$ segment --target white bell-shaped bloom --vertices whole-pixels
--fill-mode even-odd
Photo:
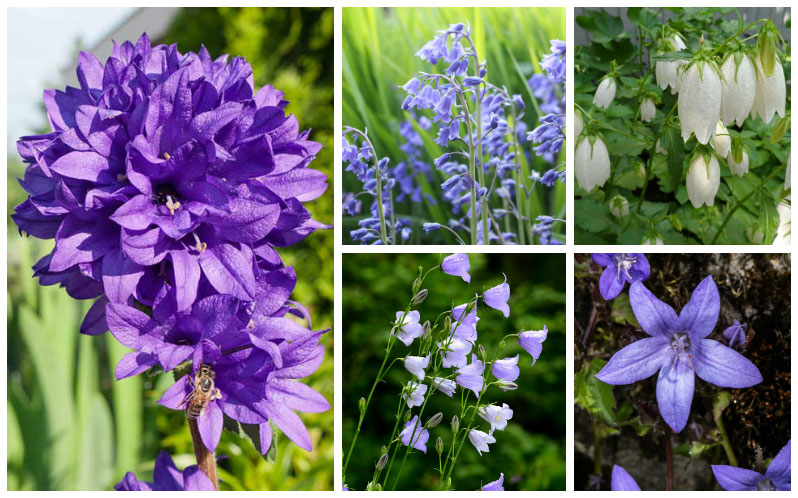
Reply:
[[[753,64],[747,55],[743,55],[738,67],[733,56],[728,56],[720,68],[724,79],[721,84],[721,120],[727,127],[733,122],[741,125],[753,107],[756,87],[756,75]]]
[[[641,245],[664,245],[664,243],[662,239],[658,237],[653,238],[653,239],[650,237],[646,237],[643,241]]]
[[[423,382],[425,375],[425,369],[429,366],[430,357],[428,354],[426,357],[412,356],[406,357],[404,363],[407,370],[418,378],[419,382]]]
[[[592,190],[594,186],[602,187],[610,175],[610,159],[606,145],[600,137],[595,137],[595,142],[591,145],[589,137],[583,137],[578,143],[575,152],[575,158],[574,162],[576,179],[580,187],[588,191]]]
[[[582,132],[584,128],[584,122],[581,115],[581,112],[575,110],[574,115],[574,133],[573,137],[577,141]]]
[[[717,124],[713,141],[714,147],[719,156],[724,157],[728,155],[731,148],[731,138],[726,127],[719,121]]]
[[[688,198],[694,207],[698,208],[705,204],[708,206],[713,206],[715,197],[719,187],[720,181],[720,169],[717,159],[712,155],[708,165],[706,162],[703,154],[697,154],[692,161],[689,168],[686,181],[686,185],[688,193]]]
[[[773,242],[774,245],[791,245],[791,205],[785,202],[780,202],[777,208],[779,216],[779,224],[776,236]]]
[[[646,98],[642,101],[640,110],[641,120],[644,122],[649,122],[655,117],[656,113],[656,108],[654,102],[650,98]]]
[[[614,99],[616,94],[616,83],[614,79],[615,78],[607,77],[602,79],[595,93],[593,101],[594,104],[605,109],[609,108],[610,105]]]
[[[788,156],[788,158],[785,177],[785,183],[784,190],[786,191],[791,189],[791,156]],[[791,194],[790,194],[786,196],[786,199],[791,199]]]
[[[782,118],[785,114],[786,90],[785,79],[783,69],[777,58],[773,72],[770,77],[766,76],[760,60],[759,55],[756,55],[755,62],[757,71],[756,76],[756,86],[754,102],[751,111],[751,117],[759,116],[768,124],[771,120],[776,113]]]
[[[668,156],[668,151],[661,146],[661,141],[657,139],[657,142],[655,146],[655,152],[664,155]]]
[[[621,218],[629,214],[629,203],[627,199],[619,194],[610,199],[610,210],[611,214],[617,218]]]
[[[672,89],[671,93],[674,94],[678,91],[678,79],[680,67],[687,63],[683,60],[675,61],[657,61],[655,65],[655,77],[658,85],[664,90],[670,86]],[[678,34],[673,34],[668,39],[676,52],[686,49],[686,45]],[[660,52],[661,55],[666,52]]]
[[[478,413],[480,417],[490,424],[491,428],[489,433],[492,434],[496,430],[504,430],[507,425],[507,421],[513,417],[513,411],[505,402],[501,407],[491,404],[479,408]]]
[[[714,133],[720,117],[721,91],[720,78],[709,63],[697,64],[689,67],[682,75],[679,88],[678,105],[678,113],[681,125],[681,132],[683,140],[687,142],[691,134],[695,134],[698,141],[706,145]]]
[[[749,158],[747,152],[743,151],[741,163],[736,163],[734,159],[733,154],[729,153],[727,160],[730,169],[732,173],[738,176],[742,177],[744,173],[748,172],[749,166]]]

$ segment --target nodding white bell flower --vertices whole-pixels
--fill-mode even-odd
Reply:
[[[720,181],[720,169],[717,159],[712,155],[708,165],[705,160],[704,155],[699,153],[695,155],[690,165],[687,176],[686,183],[688,194],[688,198],[694,207],[698,208],[705,204],[708,206],[713,206],[715,197],[719,187]]]
[[[658,237],[651,238],[651,236],[648,236],[643,240],[641,245],[664,245],[664,243],[662,239]]]
[[[610,199],[610,210],[611,214],[617,218],[621,218],[629,214],[629,203],[627,199],[619,194]]]
[[[678,91],[678,83],[679,69],[687,62],[683,60],[675,61],[657,61],[655,65],[655,77],[658,85],[664,90],[670,86],[672,95]],[[673,34],[668,38],[674,50],[678,52],[686,48],[686,45],[678,34]],[[666,52],[660,52],[661,55]]]
[[[592,190],[594,186],[602,187],[610,175],[610,159],[606,145],[600,137],[597,136],[593,137],[583,137],[577,144],[574,162],[576,179],[580,187],[588,191]],[[591,139],[595,140],[591,145]]]
[[[601,80],[594,96],[593,103],[599,107],[606,109],[608,108],[614,99],[616,94],[616,83],[614,78],[610,77],[606,77]]]
[[[785,177],[785,183],[784,190],[786,191],[791,189],[791,158],[789,155],[788,158]],[[791,199],[791,194],[790,194],[786,196],[786,199]]]
[[[723,78],[721,85],[721,120],[726,127],[735,121],[740,127],[747,116],[751,112],[754,102],[756,86],[756,75],[753,64],[748,56],[743,54],[739,66],[737,66],[733,54],[727,57],[720,68]]]
[[[765,76],[759,55],[755,56],[756,74],[756,85],[754,102],[751,111],[751,117],[758,115],[768,124],[771,120],[776,113],[781,117],[785,116],[786,87],[784,73],[781,64],[777,57],[773,72],[770,77]]]
[[[749,158],[747,152],[743,151],[741,163],[736,163],[733,156],[731,152],[728,154],[727,161],[730,169],[732,173],[738,176],[742,177],[744,173],[748,172],[749,166]]]
[[[720,78],[710,63],[698,63],[690,66],[682,75],[679,88],[678,105],[678,113],[681,125],[681,132],[683,140],[687,142],[691,134],[695,135],[700,144],[707,144],[715,132],[717,124],[720,118],[721,90]]]
[[[584,122],[581,115],[581,112],[575,110],[574,115],[574,139],[577,140],[582,132],[584,128]]]
[[[668,155],[668,151],[661,147],[661,142],[658,138],[656,145],[655,146],[655,152],[664,155]]]
[[[776,236],[773,242],[773,245],[791,245],[791,205],[785,202],[780,202],[777,208],[777,211],[779,215],[779,224]]]
[[[640,110],[641,120],[644,122],[649,122],[655,117],[656,113],[656,108],[654,102],[650,98],[646,98],[642,101]]]
[[[731,148],[731,138],[726,127],[719,121],[717,124],[713,141],[713,145],[719,156],[724,157],[728,155]]]

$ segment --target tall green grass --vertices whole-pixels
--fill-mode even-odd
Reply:
[[[399,87],[419,71],[434,72],[433,66],[415,57],[416,51],[438,31],[447,27],[450,23],[469,22],[480,58],[487,61],[487,80],[523,96],[527,106],[524,119],[530,131],[537,126],[536,102],[526,82],[534,72],[541,72],[538,62],[550,49],[550,39],[565,39],[565,8],[480,8],[343,8],[342,116],[344,125],[367,130],[379,156],[390,157],[393,166],[406,157],[400,149],[402,141],[397,128],[409,115],[400,108],[405,93]],[[449,235],[440,232],[424,235],[416,224],[421,221],[447,222],[451,215],[440,199],[440,178],[431,185],[422,180],[422,191],[440,202],[433,204],[425,200],[422,206],[406,203],[396,207],[397,214],[414,219],[413,243],[453,243]],[[559,184],[554,189],[540,190],[533,197],[533,217],[539,214],[551,214],[565,218],[565,185]],[[433,142],[435,133],[422,131],[426,160],[430,162],[445,151]],[[532,165],[524,160],[522,166],[528,177],[530,167],[543,172],[552,166],[531,154]],[[358,183],[352,174],[342,172],[344,191],[358,191]],[[344,239],[352,243],[348,234],[359,218],[344,216]],[[532,145],[527,143],[524,148],[530,152]]]

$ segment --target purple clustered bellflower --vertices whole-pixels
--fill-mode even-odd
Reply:
[[[692,402],[696,375],[706,381],[720,387],[741,388],[752,386],[762,382],[762,376],[754,364],[737,352],[717,341],[707,338],[714,330],[720,312],[720,297],[716,284],[710,274],[694,290],[690,299],[678,315],[671,307],[658,299],[639,281],[632,282],[629,293],[630,303],[636,318],[649,337],[636,341],[617,352],[596,376],[601,381],[615,385],[630,384],[647,378],[659,372],[656,393],[660,413],[667,424],[677,433],[683,429],[688,419]]]
[[[127,472],[123,479],[114,488],[118,491],[214,491],[215,487],[208,477],[195,465],[187,467],[182,471],[178,470],[169,454],[162,450],[156,459],[153,472],[153,482],[140,481],[132,472]]]
[[[193,368],[167,391],[160,403],[181,410],[201,363],[213,367],[218,395],[202,412],[198,422],[203,442],[212,451],[218,443],[225,417],[260,427],[261,450],[270,448],[272,422],[301,447],[310,450],[310,437],[295,411],[317,412],[330,408],[322,396],[296,380],[316,370],[325,352],[303,306],[290,300],[297,278],[293,268],[285,266],[277,249],[296,243],[318,229],[330,228],[314,220],[305,205],[327,190],[326,175],[308,167],[321,148],[285,109],[288,103],[281,92],[268,85],[256,90],[251,66],[242,57],[213,59],[204,47],[197,52],[180,53],[176,45],[152,45],[145,33],[136,43],[115,44],[105,64],[91,54],[81,51],[76,69],[80,86],[43,92],[51,133],[20,138],[17,149],[28,166],[21,184],[30,195],[11,215],[22,231],[36,237],[55,240],[54,249],[33,267],[42,285],[61,284],[74,299],[96,299],[81,327],[83,334],[100,334],[109,329],[116,339],[133,350],[117,364],[117,379],[135,375],[157,365],[167,371],[189,361]],[[288,318],[291,314],[306,320],[307,327]]]
[[[403,141],[401,149],[408,158],[390,167],[387,158],[374,158],[375,152],[356,136],[366,134],[350,128],[345,129],[343,159],[346,166],[363,184],[363,193],[371,194],[375,199],[369,214],[359,221],[359,228],[349,232],[354,241],[364,244],[394,244],[407,241],[412,233],[411,220],[397,216],[394,203],[407,199],[413,203],[436,204],[436,198],[429,194],[422,195],[421,186],[441,178],[441,199],[450,207],[451,216],[447,222],[423,222],[422,227],[426,234],[445,228],[454,233],[460,243],[469,238],[476,243],[518,244],[519,236],[509,218],[514,217],[519,225],[530,224],[529,237],[543,244],[558,243],[551,237],[553,217],[530,222],[517,204],[521,198],[529,198],[536,182],[551,188],[557,180],[565,182],[565,167],[558,166],[541,175],[535,171],[528,182],[520,177],[517,154],[523,153],[521,145],[527,142],[527,127],[523,119],[525,104],[521,95],[512,95],[487,80],[487,64],[479,60],[467,23],[456,23],[439,32],[414,55],[434,66],[441,64],[437,72],[420,72],[398,88],[406,94],[400,108],[408,112],[408,119],[398,127]],[[552,50],[540,64],[546,74],[536,75],[530,82],[544,112],[541,126],[528,136],[539,144],[535,153],[552,163],[562,147],[564,119],[565,43],[553,39]],[[435,136],[434,142],[446,150],[430,163],[423,160],[423,141],[418,130],[428,131]],[[343,209],[350,215],[359,213],[358,194],[347,193]],[[380,202],[384,220],[390,219],[389,236],[381,236]],[[490,210],[491,223],[478,223],[473,234],[472,218],[485,219],[484,210]],[[458,232],[469,232],[469,237],[459,238]],[[480,109],[478,120],[475,112],[478,105]],[[382,192],[375,191],[379,182]],[[507,217],[507,223],[498,223]]]
[[[599,282],[600,295],[606,300],[612,300],[622,292],[627,282],[631,283],[646,280],[650,274],[650,267],[646,255],[639,253],[593,253],[592,258],[595,263],[605,267]]]
[[[718,483],[723,489],[731,491],[791,491],[791,439],[773,459],[765,472],[761,473],[753,470],[739,468],[726,465],[713,465],[712,469]]]

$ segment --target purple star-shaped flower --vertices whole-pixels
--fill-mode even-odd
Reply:
[[[733,491],[752,491],[756,490],[765,491],[791,491],[791,439],[773,459],[764,474],[751,470],[724,465],[712,465],[713,472],[720,486],[726,490]]]
[[[153,482],[139,481],[133,472],[126,473],[122,481],[115,485],[115,490],[120,491],[215,491],[214,486],[208,477],[195,465],[187,467],[182,471],[178,470],[169,454],[165,451],[161,451],[156,459],[153,471]]]
[[[611,477],[611,491],[641,491],[639,486],[631,475],[622,467],[614,464]]]
[[[756,366],[740,354],[717,341],[706,338],[713,330],[717,322],[720,308],[720,297],[712,277],[708,276],[700,283],[679,315],[668,305],[658,299],[640,282],[635,282],[631,285],[629,293],[631,305],[636,318],[645,332],[651,336],[635,342],[618,351],[595,377],[605,382],[613,385],[630,384],[649,377],[659,371],[657,383],[657,400],[661,415],[668,425],[677,433],[683,429],[689,416],[694,390],[695,374],[706,381],[721,387],[740,388],[753,386],[761,382],[763,378]]]
[[[411,420],[405,423],[403,431],[400,434],[401,440],[403,444],[426,453],[426,444],[429,439],[429,431],[421,426],[417,414]],[[413,440],[411,446],[411,436]]]
[[[649,264],[644,254],[638,253],[593,253],[592,258],[595,263],[605,267],[599,282],[600,293],[604,299],[609,300],[613,299],[619,295],[627,282],[632,283],[638,281],[643,281],[647,279],[650,273]]]

